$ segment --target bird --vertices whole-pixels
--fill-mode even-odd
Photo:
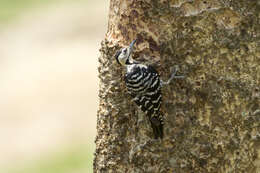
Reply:
[[[161,88],[165,85],[168,85],[172,79],[177,78],[183,78],[183,76],[176,76],[177,68],[176,69],[166,83],[163,81],[158,73],[155,68],[150,65],[146,65],[138,62],[133,59],[132,56],[133,51],[136,40],[133,40],[128,47],[124,47],[116,52],[115,57],[117,63],[126,68],[126,71],[124,79],[126,85],[127,91],[130,95],[139,108],[143,111],[148,118],[150,122],[153,132],[155,139],[161,138],[162,139],[164,135],[163,131],[164,121],[163,114],[160,109],[161,108],[162,98]]]

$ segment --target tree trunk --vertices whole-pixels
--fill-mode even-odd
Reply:
[[[205,172],[238,173],[242,172],[253,173],[260,173],[260,54],[260,0],[110,0],[110,7],[108,31],[102,45],[99,61],[99,68],[100,88],[99,93],[100,101],[97,119],[97,127],[96,148],[94,163],[94,172],[133,173],[149,172],[154,173],[164,172],[175,173],[196,173]],[[149,121],[146,117],[131,100],[127,93],[123,78],[125,71],[122,67],[118,65],[114,57],[115,52],[122,47],[127,46],[133,39],[137,39],[133,58],[144,63],[153,64],[163,79],[168,78],[174,65],[179,65],[179,74],[185,74],[185,79],[177,79],[162,90],[163,95],[162,110],[165,114],[164,139],[154,140]]]

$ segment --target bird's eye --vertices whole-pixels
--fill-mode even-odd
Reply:
[[[124,49],[123,52],[126,53],[127,51],[127,49]]]

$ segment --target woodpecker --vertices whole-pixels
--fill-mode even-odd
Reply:
[[[125,67],[126,67],[125,82],[128,92],[132,96],[133,100],[138,106],[147,116],[151,124],[153,131],[155,139],[159,138],[163,139],[163,128],[164,122],[163,115],[160,110],[161,106],[162,98],[161,90],[162,86],[169,84],[173,78],[181,78],[184,76],[176,76],[177,68],[172,74],[169,80],[166,82],[160,79],[160,77],[158,73],[152,66],[139,63],[132,58],[132,54],[134,46],[136,39],[127,47],[123,48],[116,52],[115,56],[117,63]]]

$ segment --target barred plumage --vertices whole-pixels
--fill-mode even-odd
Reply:
[[[162,99],[161,92],[161,87],[159,74],[157,72],[153,67],[140,64],[132,64],[127,66],[127,72],[125,76],[125,82],[129,93],[133,98],[134,101],[148,117],[151,123],[155,137],[156,138],[160,137],[161,139],[163,136],[163,117],[161,113],[160,112],[161,103]]]
[[[148,117],[151,123],[151,126],[153,130],[155,138],[163,138],[163,116],[160,111],[161,103],[162,102],[161,87],[162,85],[169,84],[173,78],[181,78],[184,76],[175,76],[177,70],[173,73],[171,77],[167,82],[163,82],[160,78],[159,74],[157,72],[153,67],[141,64],[136,62],[132,59],[132,55],[133,47],[135,43],[135,39],[128,47],[122,49],[116,52],[115,58],[119,64],[125,66],[127,71],[125,77],[125,82],[129,93],[132,97],[134,101]]]

